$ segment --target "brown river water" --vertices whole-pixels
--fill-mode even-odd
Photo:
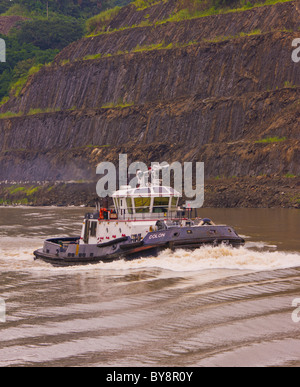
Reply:
[[[167,250],[157,257],[126,262],[122,261],[70,268],[56,268],[40,261],[34,261],[32,251],[41,247],[45,238],[53,236],[72,236],[80,233],[84,213],[89,211],[83,208],[0,208],[0,296],[2,308],[2,319],[0,323],[0,366],[111,366],[153,367],[160,366],[200,367],[208,366],[300,366],[300,322],[291,316],[300,316],[293,301],[300,298],[300,210],[278,209],[204,209],[199,212],[204,217],[209,217],[217,223],[232,225],[246,240],[246,246],[236,250],[229,247],[203,248],[190,252],[180,250],[173,253]]]

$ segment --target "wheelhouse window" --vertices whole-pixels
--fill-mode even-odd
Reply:
[[[169,197],[156,197],[154,198],[153,209],[153,213],[164,213],[168,211],[169,201]]]
[[[91,222],[90,227],[90,236],[92,237],[96,237],[97,223],[98,222]]]
[[[132,199],[129,197],[126,198],[127,210],[129,214],[133,214]]]
[[[135,210],[136,213],[149,213],[150,211],[151,198],[149,197],[141,197],[137,198],[134,198]]]

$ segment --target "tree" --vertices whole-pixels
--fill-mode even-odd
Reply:
[[[4,13],[10,8],[12,4],[10,0],[1,0],[0,5],[0,14]]]
[[[15,32],[17,38],[20,43],[31,43],[35,46],[43,50],[52,49],[61,49],[63,48],[72,42],[81,38],[84,33],[84,27],[82,22],[75,19],[72,19],[57,17],[46,20],[37,20],[27,21],[21,24],[21,28]]]

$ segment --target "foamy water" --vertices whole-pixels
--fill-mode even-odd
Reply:
[[[34,270],[59,271],[64,271],[68,272],[77,271],[102,270],[103,272],[112,270],[121,271],[143,269],[154,269],[154,268],[178,272],[195,272],[203,270],[214,269],[253,270],[251,271],[274,270],[300,266],[300,253],[296,253],[277,251],[267,251],[264,249],[273,249],[277,247],[264,244],[263,242],[253,243],[246,243],[245,247],[235,248],[224,246],[215,247],[207,246],[202,247],[193,251],[180,249],[173,252],[168,249],[162,252],[156,257],[150,257],[138,259],[131,261],[121,260],[107,263],[101,262],[96,264],[78,267],[60,268],[56,268],[39,260],[33,261],[33,250],[40,248],[43,241],[38,238],[19,238],[17,242],[12,238],[8,237],[1,238],[0,253],[0,264],[3,269],[30,271]]]
[[[194,251],[177,250],[173,252],[166,250],[156,257],[83,266],[58,268],[39,260],[33,261],[33,251],[41,247],[45,238],[58,235],[77,235],[81,227],[80,216],[84,215],[85,209],[22,209],[0,210],[0,296],[6,303],[6,323],[0,323],[0,366],[245,366],[300,365],[299,347],[300,325],[292,321],[293,300],[300,297],[300,277],[299,212],[284,212],[262,211],[248,210],[215,210],[213,219],[222,223],[228,220],[248,241],[244,247],[234,249],[226,246],[201,248]],[[284,234],[281,226],[284,222]]]
[[[300,254],[296,253],[272,252],[260,252],[251,250],[246,247],[242,247],[237,249],[223,246],[219,247],[215,247],[206,246],[193,251],[183,250],[178,250],[174,252],[166,250],[157,257],[147,258],[129,262],[122,261],[120,262],[113,262],[106,265],[102,264],[101,268],[118,269],[157,268],[174,271],[186,272],[213,269],[258,270],[256,271],[267,270],[274,270],[282,268],[295,267],[300,265]]]

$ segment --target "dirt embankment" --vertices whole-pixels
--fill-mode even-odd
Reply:
[[[240,207],[267,208],[277,207],[288,208],[295,208],[300,209],[300,177],[282,177],[260,176],[258,177],[230,178],[223,178],[207,179],[205,183],[205,198],[204,207],[236,208]],[[15,184],[0,184],[0,205],[19,205],[42,206],[83,206],[93,207],[97,199],[96,188],[96,182],[85,183],[81,182],[73,183]]]

